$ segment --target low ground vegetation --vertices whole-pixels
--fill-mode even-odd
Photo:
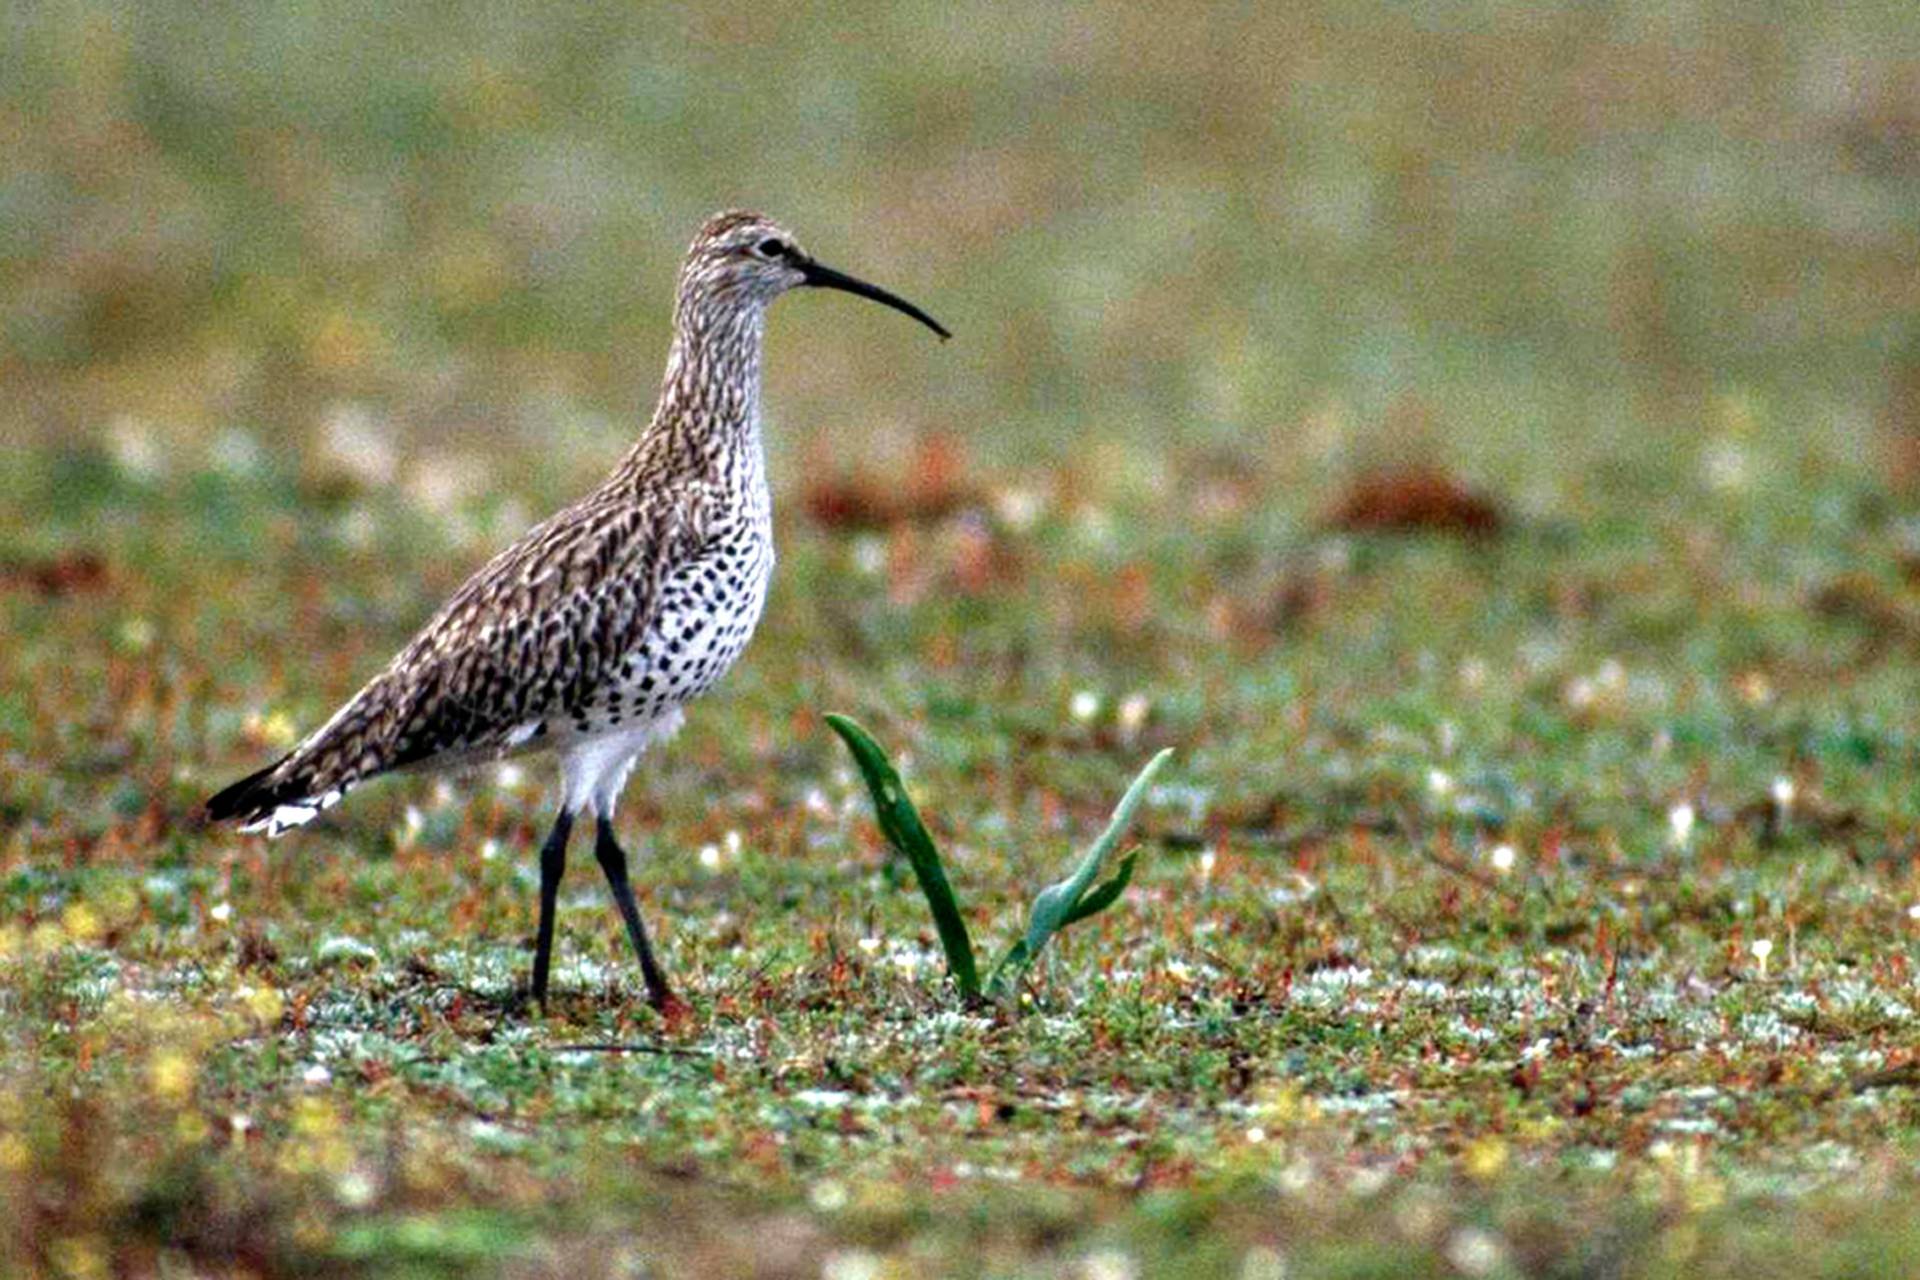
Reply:
[[[0,1273],[33,1275],[918,1277],[1832,1276],[1920,1272],[1920,547],[1913,21],[1901,7],[1429,7],[1318,3],[1167,14],[1104,0],[977,19],[913,1],[844,16],[783,6],[550,10],[464,1],[337,23],[304,6],[31,6],[0,52]],[[782,561],[763,627],[741,666],[634,781],[620,819],[646,916],[695,1015],[670,1028],[648,1014],[615,914],[589,867],[565,884],[553,1008],[523,999],[550,776],[539,761],[365,786],[324,822],[272,846],[194,823],[197,802],[319,721],[490,551],[596,480],[624,446],[660,368],[669,274],[698,218],[730,202],[772,210],[825,258],[911,295],[957,331],[949,345],[815,296],[780,302],[770,333],[767,401]],[[1126,894],[1058,936],[999,1000],[957,1000],[925,901],[884,835],[826,712],[854,715],[894,754],[986,958],[1026,930],[1033,893],[1076,862],[1146,759],[1173,749],[1135,814]]]

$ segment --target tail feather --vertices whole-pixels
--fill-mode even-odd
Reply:
[[[242,832],[264,831],[270,838],[278,837],[287,830],[310,821],[338,801],[345,794],[346,786],[331,787],[316,794],[297,776],[279,776],[292,756],[288,756],[232,784],[208,799],[205,805],[205,813],[212,821],[238,821]]]
[[[283,757],[274,763],[231,784],[209,798],[204,805],[207,816],[213,821],[227,821],[249,816],[272,791],[271,778],[285,763],[288,757]]]

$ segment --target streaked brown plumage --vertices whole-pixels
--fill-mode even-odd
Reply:
[[[500,552],[461,587],[387,667],[287,756],[209,799],[208,816],[276,836],[317,816],[361,780],[392,770],[471,762],[539,748],[560,752],[563,784],[560,812],[542,853],[542,904],[533,978],[534,995],[544,1003],[551,949],[553,906],[573,817],[590,807],[597,823],[596,848],[658,1007],[673,999],[640,925],[611,821],[620,790],[641,750],[679,727],[682,705],[705,690],[734,663],[758,620],[773,562],[770,503],[760,437],[759,389],[765,307],[788,288],[813,284],[874,298],[948,334],[912,304],[814,262],[783,228],[758,214],[731,210],[708,219],[694,239],[678,278],[672,343],[659,399],[648,427],[604,483]]]

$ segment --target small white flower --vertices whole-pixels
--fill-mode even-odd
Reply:
[[[1099,713],[1101,701],[1097,694],[1089,690],[1082,690],[1075,693],[1070,700],[1069,711],[1072,718],[1083,723],[1092,721]]]
[[[1248,1128],[1245,1132],[1245,1140],[1251,1144],[1258,1144],[1264,1142],[1267,1136],[1264,1128],[1257,1126]]]
[[[156,630],[153,623],[144,617],[134,616],[124,620],[119,629],[119,641],[125,649],[135,652],[142,652],[151,647],[156,637]]]
[[[1129,739],[1135,737],[1144,726],[1151,709],[1151,701],[1145,694],[1136,692],[1128,695],[1121,703],[1117,712],[1117,723],[1122,734]]]
[[[343,403],[328,407],[323,416],[318,453],[333,469],[346,474],[365,486],[378,487],[391,483],[398,469],[398,455],[381,422],[363,405]]]
[[[1268,895],[1271,902],[1278,906],[1289,906],[1304,902],[1316,896],[1318,892],[1318,885],[1308,877],[1298,872],[1286,873],[1282,883],[1271,889]]]
[[[857,945],[862,952],[870,955],[877,953],[884,941],[875,935],[858,939]]]
[[[1129,1254],[1116,1250],[1103,1250],[1089,1255],[1082,1260],[1079,1273],[1086,1280],[1136,1280],[1139,1274],[1138,1264]]]
[[[848,1249],[833,1252],[827,1255],[821,1265],[821,1280],[876,1280],[882,1273],[881,1259],[869,1251],[858,1249]]]
[[[1916,902],[1908,907],[1907,914],[1910,920],[1920,923],[1920,902]]]
[[[314,1087],[324,1086],[330,1082],[332,1077],[328,1068],[318,1063],[312,1063],[302,1072],[302,1080],[304,1084]]]
[[[1101,547],[1110,545],[1114,535],[1114,520],[1110,513],[1098,508],[1088,507],[1079,511],[1077,523],[1078,532],[1086,544]]]
[[[230,903],[223,901],[210,908],[209,917],[216,922],[225,923],[231,918],[232,908]]]
[[[1502,843],[1494,847],[1489,854],[1489,861],[1495,871],[1502,874],[1511,873],[1516,861],[1516,852],[1512,844]]]
[[[374,1180],[365,1170],[353,1168],[340,1175],[335,1184],[335,1194],[341,1203],[350,1208],[361,1208],[371,1203],[378,1189]]]
[[[1210,846],[1202,851],[1197,861],[1197,867],[1200,880],[1204,884],[1209,882],[1217,863],[1217,852]]]
[[[129,477],[140,480],[150,480],[162,475],[166,468],[167,454],[152,423],[122,414],[110,424],[107,435],[109,447],[120,470]]]
[[[1255,1245],[1247,1250],[1242,1259],[1238,1275],[1240,1280],[1285,1280],[1288,1273],[1284,1256],[1272,1247],[1264,1245]]]
[[[854,539],[851,549],[854,566],[860,574],[870,577],[877,576],[884,571],[887,561],[887,547],[885,541],[876,535],[864,534]]]
[[[815,1209],[824,1212],[833,1212],[845,1207],[849,1200],[848,1191],[844,1183],[829,1178],[815,1182],[809,1190],[809,1201]]]
[[[1723,438],[1710,442],[1702,460],[1702,471],[1709,486],[1718,491],[1727,492],[1739,491],[1748,485],[1750,471],[1747,452],[1737,440]]]
[[[1022,533],[1031,528],[1045,511],[1045,501],[1042,495],[1031,490],[1016,488],[1011,488],[999,492],[994,499],[996,513],[1002,521],[1012,532]]]
[[[1668,819],[1672,844],[1683,848],[1688,844],[1696,821],[1696,812],[1691,803],[1681,802],[1669,810]]]
[[[519,765],[511,763],[502,763],[497,768],[495,774],[496,783],[500,788],[510,790],[519,788],[525,782],[525,772]]]
[[[372,963],[378,962],[378,953],[373,947],[352,937],[341,935],[332,935],[322,940],[315,951],[315,960],[322,965]]]
[[[1427,779],[1427,786],[1430,793],[1437,798],[1444,798],[1450,795],[1454,789],[1454,781],[1448,773],[1438,768],[1428,770]]]
[[[492,862],[498,857],[500,850],[499,840],[492,838],[486,838],[480,848],[480,857],[483,862]]]
[[[698,852],[698,861],[702,868],[710,872],[716,872],[721,869],[723,862],[721,850],[718,845],[709,843],[702,846]]]
[[[1770,789],[1772,800],[1783,816],[1792,806],[1796,798],[1796,787],[1792,778],[1785,775],[1779,775],[1773,781]]]
[[[1505,1248],[1499,1239],[1487,1231],[1474,1227],[1464,1227],[1454,1233],[1446,1245],[1445,1252],[1448,1259],[1458,1270],[1468,1275],[1479,1276],[1488,1274],[1500,1267],[1505,1260]]]
[[[475,457],[459,453],[437,452],[418,458],[409,470],[405,485],[408,495],[426,511],[443,518],[454,516],[482,489],[486,475],[486,467]],[[460,541],[469,541],[481,531],[469,518],[457,523],[456,527],[465,534]]]
[[[1369,1197],[1383,1190],[1392,1181],[1392,1175],[1388,1168],[1370,1165],[1355,1170],[1348,1180],[1348,1190],[1361,1197]]]
[[[1754,939],[1750,946],[1750,951],[1758,965],[1761,976],[1765,977],[1768,967],[1768,962],[1774,947],[1773,941],[1768,938]]]

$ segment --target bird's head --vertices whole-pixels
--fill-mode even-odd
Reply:
[[[952,335],[922,310],[891,293],[814,261],[787,229],[761,214],[734,209],[710,217],[702,226],[690,246],[680,274],[679,293],[681,307],[713,307],[762,306],[788,290],[803,286],[835,289],[873,300],[909,315],[934,330],[944,339]]]

